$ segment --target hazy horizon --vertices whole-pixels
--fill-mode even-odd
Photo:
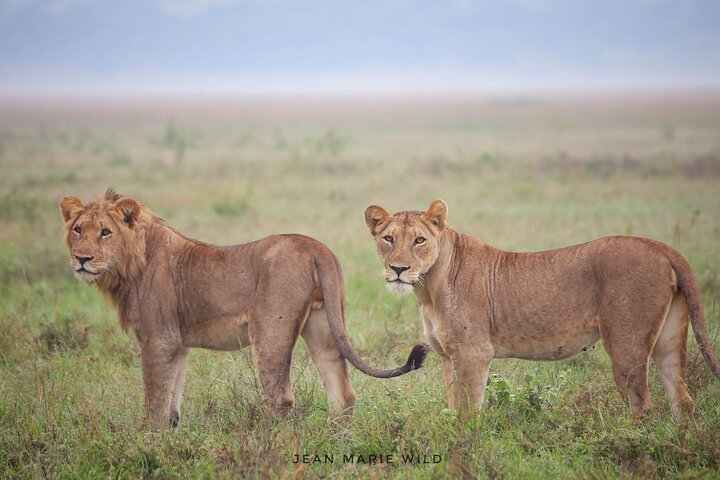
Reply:
[[[238,95],[247,94],[418,94],[444,92],[488,93],[581,90],[673,89],[678,90],[712,89],[720,85],[720,3],[704,0],[612,0],[604,3],[534,0],[495,0],[334,2],[281,0],[173,0],[110,2],[95,0],[1,0],[0,5],[0,95],[77,94],[104,95],[175,94]]]

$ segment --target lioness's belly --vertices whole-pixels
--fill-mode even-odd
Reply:
[[[502,358],[509,357],[534,360],[557,360],[564,359],[591,349],[600,338],[599,328],[595,326],[578,327],[572,326],[566,330],[555,332],[548,331],[538,335],[528,336],[521,335],[494,337],[492,341],[496,358]]]
[[[183,345],[187,347],[196,347],[217,350],[231,351],[240,349],[250,344],[248,329],[248,319],[246,315],[217,318],[202,322],[196,322],[190,323],[181,327]]]

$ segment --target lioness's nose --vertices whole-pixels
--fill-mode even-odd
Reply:
[[[75,255],[75,257],[80,263],[82,266],[86,262],[93,259],[93,257],[91,256],[87,256]]]
[[[394,271],[395,271],[398,276],[399,277],[402,273],[410,268],[409,266],[395,266],[391,265],[390,268]]]

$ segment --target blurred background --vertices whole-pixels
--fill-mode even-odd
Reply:
[[[221,0],[166,0],[111,2],[92,0],[3,0],[0,11],[0,87],[6,93],[141,94],[328,94],[461,92],[466,93],[503,93],[597,89],[715,88],[720,80],[720,42],[717,25],[720,7],[712,0],[610,0],[606,2],[527,0],[371,1]]]
[[[357,1],[233,0],[0,0],[0,461],[9,477],[67,473],[193,476],[207,468],[230,475],[287,476],[298,438],[317,448],[448,451],[451,445],[466,445],[470,471],[513,475],[586,476],[701,474],[719,468],[717,386],[698,362],[687,382],[705,416],[696,432],[678,440],[667,423],[668,402],[652,372],[653,395],[661,410],[653,420],[658,439],[624,423],[605,354],[599,348],[581,359],[551,364],[503,360],[492,367],[501,378],[493,416],[472,431],[489,437],[457,437],[442,425],[444,404],[439,363],[432,354],[427,369],[387,386],[352,372],[362,423],[345,436],[326,432],[323,411],[301,410],[316,423],[292,424],[277,432],[251,420],[260,397],[251,395],[252,361],[241,354],[193,353],[185,403],[189,423],[176,440],[149,440],[135,429],[142,415],[142,389],[134,339],[119,332],[114,313],[92,286],[77,283],[70,272],[57,202],[68,193],[89,201],[111,186],[142,201],[186,235],[217,244],[243,243],[277,232],[303,232],[327,244],[341,260],[347,285],[348,329],[355,345],[375,364],[396,364],[422,335],[414,298],[396,298],[384,289],[379,261],[361,214],[373,202],[390,210],[423,209],[437,197],[449,202],[449,226],[509,251],[549,249],[616,234],[648,236],[668,243],[686,255],[700,281],[710,329],[717,340],[720,257],[720,2],[709,0],[550,1],[546,0]],[[323,406],[323,394],[303,347],[296,349],[298,403]],[[523,415],[522,392],[541,403],[535,426]],[[583,439],[592,429],[623,434],[619,445],[611,433],[588,445]],[[412,411],[432,424],[396,419],[397,411]],[[562,404],[573,421],[552,419]],[[369,470],[358,467],[343,472],[365,478]],[[554,408],[543,396],[546,387],[556,393]],[[536,427],[533,451],[522,441]]]

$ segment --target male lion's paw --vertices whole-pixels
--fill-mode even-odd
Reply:
[[[180,420],[180,413],[176,411],[175,412],[171,412],[169,419],[169,426],[172,428],[177,428],[179,424]]]

